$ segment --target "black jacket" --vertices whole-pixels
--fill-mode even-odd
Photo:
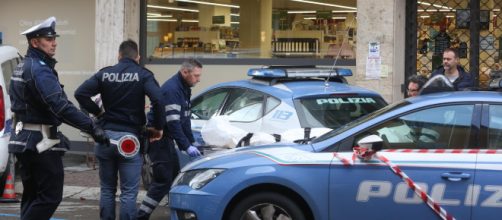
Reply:
[[[474,78],[471,74],[465,71],[462,67],[458,66],[457,67],[459,73],[459,77],[452,83],[454,86],[456,91],[460,91],[468,89],[471,89],[475,87],[475,83]],[[444,71],[445,71],[443,66],[441,66],[435,70],[432,74],[431,77],[433,77],[437,75],[444,75]]]
[[[138,134],[146,123],[145,108],[145,95],[149,97],[154,114],[154,118],[152,126],[159,130],[163,128],[164,122],[164,113],[160,88],[152,73],[139,65],[133,59],[122,58],[117,65],[103,68],[89,79],[84,82],[75,92],[75,96],[82,108],[95,115],[99,115],[101,111],[100,107],[90,98],[100,93],[105,112],[100,118],[100,123],[104,129],[118,131],[124,131]]]

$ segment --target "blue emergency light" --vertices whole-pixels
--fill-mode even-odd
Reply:
[[[314,67],[310,68],[306,68],[300,67],[301,68],[287,67],[282,68],[268,67],[262,68],[251,68],[248,72],[248,76],[262,78],[306,78],[311,77],[324,78],[338,76],[352,76],[352,70],[345,68],[333,68],[335,69],[327,68],[318,68]]]

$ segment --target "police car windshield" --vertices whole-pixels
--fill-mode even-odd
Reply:
[[[342,126],[360,117],[368,114],[386,106],[386,102],[381,97],[367,96],[363,96],[356,94],[334,94],[336,95],[324,96],[315,96],[305,97],[295,100],[295,106],[297,110],[301,126],[305,128],[308,127],[312,128],[325,127],[333,129],[337,129]]]
[[[410,104],[410,102],[403,100],[404,101],[394,103],[385,107],[372,112],[368,114],[342,126],[337,129],[331,131],[313,140],[312,143],[315,143],[323,141],[342,133],[350,129],[368,121],[374,118],[384,114],[393,110]]]

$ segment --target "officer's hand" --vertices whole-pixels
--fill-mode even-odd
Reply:
[[[108,146],[110,145],[110,141],[108,136],[107,136],[105,132],[99,125],[95,124],[93,126],[92,136],[95,141],[96,142]]]
[[[148,127],[147,130],[149,138],[150,143],[151,142],[160,140],[163,134],[163,130],[158,130],[152,127]]]
[[[201,154],[199,150],[195,147],[193,146],[189,146],[186,151],[190,157],[197,157],[201,156]]]

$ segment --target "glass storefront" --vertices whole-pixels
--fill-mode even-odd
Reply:
[[[212,0],[208,1],[182,0],[147,0],[146,11],[146,29],[146,56],[151,59],[164,59],[190,57],[194,57],[206,59],[219,58],[251,58],[256,59],[291,58],[332,59],[338,56],[341,60],[354,60],[356,56],[356,0],[261,0],[257,1],[237,0]]]
[[[479,25],[479,32],[471,32],[470,27],[471,0],[458,0],[454,1],[448,0],[419,0],[417,4],[417,61],[416,66],[418,74],[427,76],[436,68],[442,64],[442,53],[444,49],[449,47],[456,48],[459,53],[460,63],[466,70],[479,77],[479,85],[481,89],[486,88],[491,77],[502,77],[502,68],[500,63],[501,57],[501,52],[502,34],[501,29],[502,23],[501,16],[502,0],[485,0],[475,1],[479,6]],[[474,67],[470,66],[472,63],[470,50],[472,44],[471,40],[474,36],[478,34],[479,41],[479,62],[478,66]],[[478,68],[479,72],[472,72]]]

